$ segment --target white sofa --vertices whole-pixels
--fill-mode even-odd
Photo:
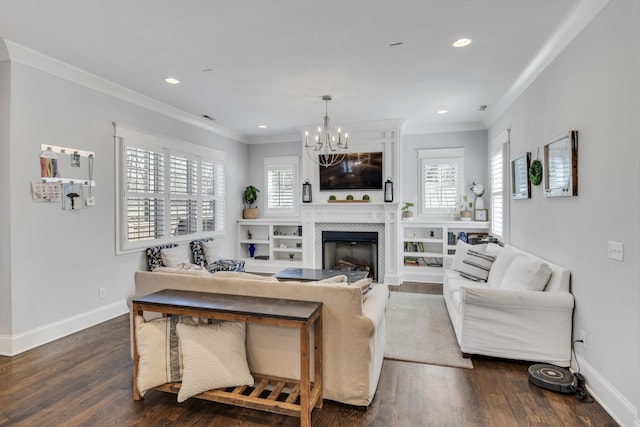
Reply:
[[[245,273],[221,272],[210,274],[203,272],[170,272],[162,267],[153,272],[135,272],[135,292],[130,298],[149,294],[165,289],[176,289],[312,301],[323,302],[323,342],[324,398],[356,406],[368,406],[374,397],[383,363],[385,339],[385,311],[389,295],[388,286],[374,283],[364,297],[360,287],[343,283],[295,282],[279,282],[274,278],[257,276]],[[299,379],[299,330],[256,324],[248,324],[246,342],[248,363],[252,372],[288,378]]]
[[[574,299],[570,291],[570,271],[564,268],[509,245],[502,248],[495,244],[471,246],[460,242],[452,264],[445,267],[443,290],[446,306],[462,353],[547,363],[565,367],[569,366],[571,357],[572,319]],[[490,268],[487,281],[474,281],[462,276],[460,270],[465,270],[464,259],[469,257],[467,249],[485,251],[496,256]],[[531,290],[531,280],[540,282],[533,287],[540,290]],[[543,283],[545,275],[550,269],[550,277]],[[538,269],[534,272],[530,267],[538,265]]]

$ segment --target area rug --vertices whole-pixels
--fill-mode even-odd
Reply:
[[[386,313],[386,344],[384,357],[388,359],[462,368],[474,369],[471,359],[465,359],[461,355],[442,295],[435,295],[401,292],[391,292]]]

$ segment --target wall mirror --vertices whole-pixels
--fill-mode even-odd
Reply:
[[[531,197],[531,184],[528,172],[531,160],[531,153],[527,151],[527,153],[511,161],[511,177],[512,199],[526,199]]]
[[[548,197],[555,197],[578,196],[577,156],[578,130],[572,130],[567,134],[555,139],[544,146],[544,164],[543,168],[544,186],[544,195]]]

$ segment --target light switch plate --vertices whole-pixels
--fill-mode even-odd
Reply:
[[[623,243],[610,241],[608,243],[608,258],[615,260],[622,261],[623,261],[624,255],[624,250]]]

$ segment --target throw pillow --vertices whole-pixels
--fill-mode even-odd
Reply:
[[[159,245],[159,246],[147,248],[146,251],[147,261],[150,271],[153,271],[155,268],[164,266],[161,256],[161,250],[167,248],[172,248],[178,246],[172,243],[172,244]]]
[[[221,243],[216,240],[210,240],[212,241],[207,241],[203,243],[203,247],[205,259],[206,264],[211,264],[219,260],[223,259],[223,255],[221,247]]]
[[[466,257],[468,250],[472,249],[478,252],[483,252],[487,249],[487,244],[471,245],[460,240],[458,240],[456,246],[455,255],[453,261],[451,265],[451,269],[455,271],[462,271],[463,262]]]
[[[204,249],[204,245],[206,242],[213,241],[213,238],[208,238],[204,239],[196,240],[190,242],[191,252],[192,250],[193,263],[197,265],[202,266],[206,265],[206,261]]]
[[[468,250],[460,272],[460,276],[475,281],[479,281],[486,282],[492,265],[495,260],[493,256],[473,250]]]
[[[487,280],[488,285],[492,288],[499,288],[506,272],[516,256],[520,255],[520,253],[512,247],[507,245],[501,249],[493,264]]]
[[[136,345],[139,358],[136,384],[140,395],[144,396],[147,390],[166,383],[180,381],[182,376],[182,367],[180,361],[181,356],[176,331],[176,327],[180,316],[172,316],[161,318],[146,322],[142,316],[137,315],[135,319],[136,337]]]
[[[186,246],[176,246],[171,248],[165,248],[161,250],[161,256],[164,266],[169,267],[176,267],[180,264],[185,263],[190,264],[189,256],[187,251]]]
[[[371,288],[372,278],[365,278],[349,284],[349,286],[355,287],[359,287],[361,291],[363,296],[363,300],[367,298],[366,297]]]
[[[521,290],[526,290],[543,291],[547,284],[551,275],[551,269],[549,265],[540,260],[528,257],[529,256],[520,255],[515,258],[507,270],[500,285],[500,289]]]
[[[177,331],[180,338],[180,344],[183,355],[184,369],[181,388],[178,393],[177,401],[182,402],[191,397],[208,390],[243,385],[254,385],[254,380],[250,373],[247,361],[245,343],[246,328],[244,323],[236,322],[220,322],[215,324],[194,326],[183,324],[178,324]]]

